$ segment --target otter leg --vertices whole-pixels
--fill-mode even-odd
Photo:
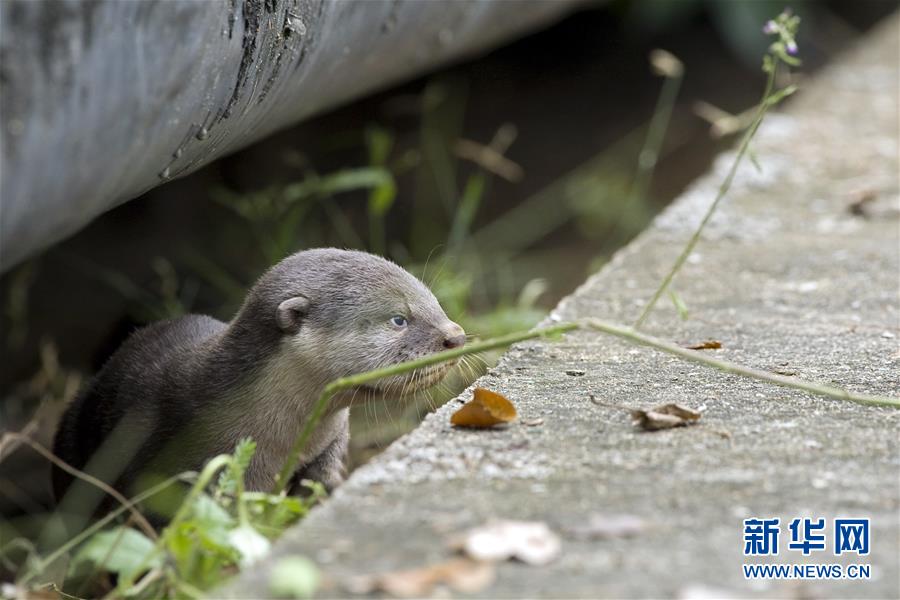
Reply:
[[[309,490],[299,483],[305,479],[321,482],[329,493],[343,482],[346,474],[345,461],[348,452],[349,432],[346,426],[331,443],[312,461],[299,469],[292,479],[289,493],[293,495],[308,495]]]

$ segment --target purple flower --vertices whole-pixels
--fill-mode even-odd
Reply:
[[[788,54],[792,55],[796,55],[798,52],[798,47],[795,41],[789,40],[786,45],[786,49]]]
[[[764,34],[770,35],[775,33],[779,30],[777,25],[774,20],[769,20],[765,25],[762,30]]]

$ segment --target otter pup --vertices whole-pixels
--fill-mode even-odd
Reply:
[[[295,439],[327,382],[465,344],[464,330],[446,316],[435,297],[423,283],[396,264],[368,253],[329,248],[302,251],[285,259],[267,271],[251,289],[236,317],[228,324],[204,315],[188,315],[138,329],[123,344],[64,412],[54,442],[54,452],[66,462],[114,485],[127,495],[151,482],[186,470],[200,470],[206,461],[217,454],[231,452],[239,439],[250,436],[258,446],[245,478],[248,490],[269,490]],[[376,394],[404,393],[430,386],[440,381],[453,364],[444,363],[338,394],[309,441],[294,480],[314,479],[331,489],[343,480],[343,462],[348,442],[348,412],[352,401]],[[53,473],[54,494],[59,502],[73,479],[58,467]],[[100,504],[100,496],[86,488],[79,490],[76,511]]]

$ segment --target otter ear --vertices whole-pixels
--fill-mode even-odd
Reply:
[[[309,306],[309,300],[304,296],[297,296],[281,302],[276,309],[276,321],[280,329],[286,332],[295,333],[300,329],[301,324],[307,313]]]

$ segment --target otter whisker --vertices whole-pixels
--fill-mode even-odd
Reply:
[[[439,248],[443,247],[443,244],[436,244],[429,252],[424,265],[422,275],[422,279],[425,280],[427,279],[427,270],[430,260],[432,256]],[[428,285],[431,287],[431,284]]]
[[[430,391],[425,391],[426,402],[428,405],[430,413],[431,412],[437,411],[437,407],[433,395]]]
[[[470,364],[466,360],[461,360],[457,365],[457,372],[459,377],[465,382],[471,381],[472,373],[472,369]]]
[[[462,357],[467,360],[474,363],[480,363],[480,366],[487,367],[488,363],[482,356],[478,355],[467,355]]]
[[[443,271],[447,263],[447,259],[446,256],[443,256],[441,262],[440,260],[440,265],[437,272],[432,279],[428,284],[429,288],[433,287],[434,282],[439,278]],[[424,280],[424,274],[423,277]]]
[[[463,373],[463,377],[467,384],[477,379],[478,377],[476,370],[469,361],[464,360],[460,362],[460,368]]]

